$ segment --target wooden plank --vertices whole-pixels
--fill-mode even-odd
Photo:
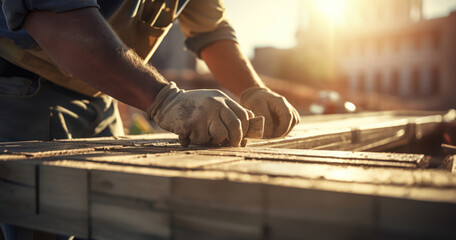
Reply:
[[[395,136],[407,134],[407,127],[409,122],[405,118],[400,120],[392,121],[376,123],[372,123],[368,125],[361,126],[359,127],[360,131],[359,141],[362,142],[366,141],[367,142],[371,140],[382,139]]]
[[[331,151],[321,150],[287,149],[265,148],[254,147],[256,148],[217,149],[197,151],[196,153],[200,155],[211,155],[219,157],[233,156],[240,157],[247,159],[251,159],[275,161],[281,161],[303,163],[343,164],[345,165],[366,166],[391,167],[412,168],[425,168],[429,163],[430,157],[420,154],[408,154],[386,153],[362,152]]]
[[[253,174],[273,176],[280,176],[293,178],[314,179],[323,179],[329,181],[348,182],[392,185],[413,186],[441,188],[456,188],[456,176],[441,170],[433,170],[419,171],[400,169],[376,168],[370,168],[350,166],[345,166],[314,164],[307,164],[283,162],[266,161],[256,160],[247,161],[216,165],[208,169],[212,169]]]
[[[101,198],[92,196],[93,200],[91,205],[92,223],[91,227],[92,231],[92,236],[97,239],[170,239],[170,214],[165,211],[152,211],[137,202],[121,203],[117,200],[113,200],[107,199],[101,200]]]
[[[168,205],[167,201],[170,195],[170,178],[147,175],[120,172],[116,172],[96,170],[92,170],[90,173],[90,189],[91,193],[98,193],[112,197],[116,197],[137,199],[149,201],[153,204],[155,208],[162,209],[168,209]]]
[[[176,229],[173,236],[179,236],[180,238],[208,236],[216,236],[216,233],[233,233],[225,235],[222,234],[218,236],[226,236],[234,238],[251,238],[259,236],[264,236],[267,232],[264,227],[264,222],[259,221],[258,213],[262,210],[257,210],[256,214],[253,213],[241,215],[244,209],[250,209],[249,205],[255,205],[259,203],[241,204],[243,202],[253,198],[247,194],[256,188],[250,189],[246,187],[240,189],[234,185],[242,186],[243,182],[235,183],[225,180],[217,180],[214,182],[227,182],[227,185],[208,184],[213,187],[208,187],[204,182],[201,184],[185,184],[180,188],[186,188],[187,193],[175,197],[184,201],[185,206],[180,205],[182,211],[172,212],[171,220],[173,228],[171,229]],[[133,201],[116,196],[117,190],[113,191],[113,196],[119,198],[111,202],[112,196],[97,195],[93,203],[101,204],[97,211],[100,213],[109,212],[105,215],[114,219],[119,218],[123,215],[139,216],[137,217],[142,220],[140,223],[134,222],[134,226],[146,222],[153,222],[156,228],[161,219],[167,218],[155,218],[151,215],[147,215],[151,211],[145,211],[148,208],[147,201]],[[445,186],[446,176],[439,180],[439,177],[430,175],[426,177],[419,177],[425,182],[430,179],[434,179],[443,182],[438,186],[442,189],[451,189],[447,183]],[[227,196],[217,194],[214,189],[220,189],[217,191],[225,191],[236,198],[240,195],[248,199],[240,200],[226,200]],[[353,189],[360,189],[359,185],[349,181],[344,184],[351,185]],[[265,183],[272,184],[272,176],[264,178]],[[331,185],[338,183],[317,178],[318,181],[326,182]],[[103,184],[103,181],[98,181],[102,190],[104,185],[109,190],[109,184]],[[191,194],[192,189],[196,191],[196,201]],[[197,198],[202,196],[197,191],[205,193],[202,200]],[[194,178],[195,176],[205,176],[201,173],[193,173]],[[442,194],[437,192],[431,192],[430,194],[437,196]],[[152,235],[137,235],[139,239]],[[403,184],[406,188],[411,188],[409,184]],[[406,193],[413,198],[413,192]],[[306,199],[297,197],[298,200],[304,201]],[[239,178],[244,180],[244,184],[248,182],[245,178]],[[203,179],[197,179],[194,181],[206,181]],[[266,206],[264,202],[258,206]],[[128,229],[133,227],[127,224]],[[301,179],[301,181],[309,181],[306,179]],[[257,190],[262,195],[262,190]],[[316,185],[314,186],[319,188],[322,186]],[[377,190],[376,192],[380,194],[382,192]],[[147,227],[143,225],[139,229]],[[294,224],[291,219],[290,225]],[[247,184],[250,185],[260,185],[258,184]],[[93,224],[92,231],[95,231]],[[255,179],[253,176],[249,179]],[[263,196],[259,199],[265,199]],[[144,212],[144,216],[140,216]],[[102,229],[109,229],[105,227]]]
[[[304,236],[314,239],[369,239],[374,238],[397,239],[453,239],[456,231],[453,226],[456,216],[456,204],[427,201],[419,201],[376,196],[366,196],[354,194],[296,189],[272,186],[268,186],[267,191],[268,200],[267,211],[267,222],[270,234],[269,239],[300,239]]]
[[[155,147],[166,147],[168,152],[176,148],[183,149],[177,141],[176,137],[167,139],[157,139],[157,137],[164,136],[170,137],[169,133],[165,135],[156,134],[159,136],[151,135],[141,135],[141,137],[107,137],[103,138],[81,139],[46,141],[34,141],[12,142],[6,142],[0,143],[0,155],[5,155],[9,154],[22,155],[30,158],[34,158],[82,154],[90,153],[96,151],[104,151],[122,149],[129,146],[136,147],[140,146]]]
[[[103,152],[80,155],[67,156],[66,159],[71,160],[105,163],[116,165],[134,166],[143,167],[152,167],[174,169],[195,169],[210,165],[243,160],[243,158],[238,157],[222,156],[215,158],[212,156],[201,156],[194,154],[190,151],[180,153],[176,152],[171,153],[153,154],[147,154],[139,153],[133,154],[114,152]],[[141,152],[139,149],[137,152]]]
[[[382,198],[379,202],[379,230],[384,238],[393,239],[454,239],[456,235],[456,229],[453,224],[456,222],[456,205],[447,203],[418,201],[389,198]]]
[[[75,235],[83,237],[88,237],[88,218],[87,177],[87,170],[67,168],[52,166],[38,165],[35,174],[35,184],[33,198],[29,191],[24,199],[30,201],[33,199],[33,212],[31,207],[22,210],[4,211],[3,206],[0,207],[0,217],[1,221],[28,228],[68,235]],[[26,161],[26,163],[34,167],[33,161]],[[18,162],[9,163],[6,165],[15,164]],[[21,202],[22,198],[15,201]]]
[[[240,183],[223,180],[191,179],[186,178],[174,178],[172,181],[172,206],[174,239],[259,239],[263,235],[264,191],[264,186],[258,184]]]
[[[120,172],[115,172],[92,170],[91,175],[90,199],[91,203],[91,221],[92,237],[98,239],[169,239],[171,233],[170,224],[170,216],[168,203],[170,195],[170,178]]]
[[[0,143],[0,152],[5,151],[9,153],[28,156],[29,157],[37,157],[46,156],[59,155],[79,153],[85,153],[94,151],[93,146],[85,144],[76,144],[72,142],[54,141],[47,142],[39,141],[28,141],[26,142],[14,142]]]
[[[426,116],[424,112],[381,112],[369,115],[357,114],[351,115],[350,118],[336,117],[324,116],[326,117],[305,117],[301,124],[295,127],[290,136],[284,139],[274,140],[263,140],[250,142],[249,146],[260,146],[307,149],[348,150],[364,151],[369,150],[381,151],[398,146],[406,145],[413,138],[420,138],[433,133],[441,128],[442,120],[442,115],[435,113],[428,113],[433,115]],[[345,134],[351,135],[351,142],[348,136],[336,138],[343,132],[338,133],[342,128]],[[413,132],[410,132],[410,125],[414,126]],[[417,114],[415,115],[405,115],[407,114]]]
[[[296,239],[305,236],[313,239],[390,237],[399,238],[437,237],[446,238],[455,234],[446,222],[454,222],[454,207],[456,203],[456,176],[444,170],[418,170],[413,168],[425,167],[428,160],[427,156],[380,153],[361,153],[263,148],[228,148],[203,150],[199,147],[181,148],[175,137],[159,139],[147,135],[121,138],[81,139],[71,141],[0,143],[1,160],[0,167],[0,203],[15,204],[14,198],[34,199],[38,206],[11,211],[0,205],[0,217],[23,226],[61,233],[104,239],[193,239]],[[415,139],[439,132],[441,116],[422,113],[389,113],[352,115],[354,119],[343,116],[315,123],[305,119],[287,139],[253,141],[251,145],[263,146],[329,149],[379,149],[410,144]],[[436,229],[440,233],[434,234],[431,229]],[[33,168],[35,175],[28,174]],[[22,169],[18,164],[27,165]]]
[[[36,166],[32,164],[26,164],[18,161],[2,162],[0,160],[0,217],[1,221],[8,222],[8,219],[4,219],[3,217],[6,213],[14,215],[29,214],[36,214],[37,209],[36,206],[36,198],[37,194],[36,189]]]
[[[300,239],[304,238],[313,239],[370,239],[375,236],[376,224],[376,204],[375,197],[371,196],[312,190],[308,190],[275,186],[268,186],[266,198],[267,204],[266,216],[269,233],[268,239]]]
[[[281,148],[285,148],[304,149],[315,148],[336,142],[344,142],[348,145],[351,141],[351,129],[336,129],[338,130],[327,131],[329,130],[321,131],[316,131],[299,135],[295,137],[287,137],[282,139],[264,140],[249,140],[248,147],[264,147]]]
[[[53,161],[46,164],[87,169],[98,169],[106,171],[122,172],[136,174],[142,174],[167,177],[181,177],[211,179],[223,179],[237,182],[270,184],[279,185],[309,189],[318,189],[330,191],[336,191],[361,194],[389,196],[393,197],[432,201],[456,202],[456,192],[454,175],[444,170],[422,170],[418,171],[386,168],[377,168],[373,173],[371,168],[359,167],[349,167],[346,169],[342,166],[337,166],[343,170],[325,173],[323,168],[321,173],[315,172],[313,177],[296,177],[296,175],[303,174],[307,172],[312,173],[312,168],[300,171],[298,166],[295,170],[294,166],[299,165],[310,165],[306,164],[288,163],[292,166],[288,172],[286,168],[277,168],[274,166],[270,169],[265,164],[265,169],[258,171],[249,172],[249,168],[241,168],[243,171],[235,171],[223,169],[227,166],[222,164],[217,168],[201,170],[187,171],[139,167],[113,165],[87,162],[67,161]],[[357,176],[360,180],[352,177],[358,172],[363,174]],[[265,170],[273,170],[278,172],[265,173]],[[358,169],[355,172],[349,171],[350,168]],[[251,163],[256,161],[249,160],[245,162]],[[326,180],[325,174],[329,174]],[[335,170],[338,168],[331,168]]]
[[[56,166],[42,165],[39,168],[39,216],[43,219],[51,219],[50,223],[43,229],[48,231],[67,234],[70,233],[82,237],[88,237],[89,233],[88,229],[89,223],[88,218],[89,214],[88,209],[88,171],[84,169],[79,169]]]

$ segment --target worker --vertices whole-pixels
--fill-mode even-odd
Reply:
[[[226,18],[221,0],[159,0],[151,1],[129,0],[90,0],[79,1],[51,0],[2,0],[3,19],[0,38],[0,54],[2,60],[0,104],[2,113],[0,117],[0,139],[5,140],[53,139],[62,138],[119,135],[123,134],[116,103],[111,97],[147,112],[147,116],[162,128],[177,134],[182,145],[203,144],[216,145],[225,142],[232,146],[239,146],[248,128],[248,119],[254,115],[265,116],[265,137],[272,138],[285,136],[299,120],[299,115],[286,99],[266,87],[253,69],[247,58],[241,53],[233,30]],[[215,78],[224,87],[241,98],[240,105],[218,90],[200,90],[186,91],[169,82],[147,63],[153,51],[176,19],[187,38],[185,47],[205,61]]]
[[[118,112],[116,99],[146,112],[149,119],[154,121],[162,128],[177,134],[182,145],[194,144],[239,146],[248,128],[248,119],[256,115],[265,117],[265,138],[285,137],[299,121],[299,114],[285,98],[267,88],[252,67],[248,59],[241,53],[234,31],[225,16],[223,3],[219,0],[157,0],[153,1],[129,0],[1,0],[0,29],[0,141],[35,140],[47,140],[68,138],[123,135],[123,130]],[[176,19],[186,37],[186,48],[205,61],[215,78],[224,87],[240,97],[240,105],[218,90],[199,90],[185,91],[159,74],[154,67],[147,63],[156,48]],[[2,225],[3,232],[10,229]]]

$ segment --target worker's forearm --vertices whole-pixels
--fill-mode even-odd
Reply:
[[[238,96],[247,88],[258,86],[263,87],[264,85],[259,77],[251,65],[250,61],[247,58],[241,51],[237,43],[230,40],[223,40],[214,43],[204,48],[200,53],[201,57],[206,63],[217,81],[221,83],[221,85]]]
[[[166,82],[153,67],[143,64],[141,59],[124,45],[100,14],[96,8],[87,8],[63,13],[56,13],[48,11],[36,11],[29,13],[23,25],[26,29],[55,62],[67,72],[109,95],[123,102],[143,110],[147,109]]]

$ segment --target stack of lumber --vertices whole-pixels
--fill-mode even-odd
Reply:
[[[254,140],[245,148],[180,147],[174,134],[164,134],[42,142],[38,141],[0,143],[0,221],[39,230],[96,239],[368,239],[372,238],[387,239],[454,239],[456,232],[456,175],[447,169],[429,169],[431,157],[421,154],[370,152],[418,143],[420,139],[441,133],[446,120],[442,113],[386,112],[382,113],[303,118],[303,122],[286,138],[277,140]]]

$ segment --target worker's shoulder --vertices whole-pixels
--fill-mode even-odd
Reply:
[[[225,19],[225,8],[222,0],[190,0],[183,10],[179,17],[179,23],[184,33],[188,37],[192,37],[197,35],[201,33],[208,32],[215,30]]]

